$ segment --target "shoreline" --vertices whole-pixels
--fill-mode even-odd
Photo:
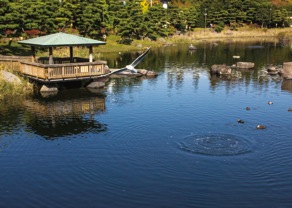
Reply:
[[[233,31],[226,28],[222,31],[218,33],[209,28],[197,28],[191,31],[185,33],[177,34],[167,37],[159,37],[155,41],[148,38],[141,40],[133,40],[132,44],[126,45],[120,44],[118,43],[121,37],[114,35],[109,35],[106,41],[106,45],[103,45],[93,48],[95,56],[98,57],[100,53],[114,53],[135,51],[139,51],[143,50],[148,47],[155,48],[162,47],[166,45],[181,44],[197,44],[205,41],[209,42],[220,41],[232,41],[236,42],[257,41],[279,41],[279,37],[287,37],[292,41],[292,28],[274,28],[270,29],[266,28],[251,28],[250,26],[247,26],[240,28],[236,31]],[[7,42],[0,44],[2,50],[0,50],[0,55],[30,55],[30,48],[26,48],[20,45],[15,41],[10,45]],[[77,56],[82,57],[88,57],[88,50],[81,47],[74,48],[74,52]],[[69,54],[68,50],[63,48],[53,50],[55,55],[61,57],[68,56]],[[47,56],[47,51],[43,50],[39,50],[36,56]]]
[[[106,45],[98,47],[95,50],[96,53],[125,52],[128,51],[135,51],[140,50],[146,47],[150,47],[154,48],[161,47],[165,45],[177,44],[182,43],[186,44],[189,43],[196,44],[205,41],[209,42],[220,41],[237,41],[241,42],[262,40],[275,41],[279,41],[279,35],[283,35],[291,38],[292,40],[292,28],[275,28],[271,29],[263,28],[256,28],[244,27],[237,30],[239,31],[233,31],[226,29],[219,33],[213,31],[209,28],[205,30],[205,29],[200,28],[193,31],[182,34],[177,34],[170,37],[162,38],[158,38],[155,42],[149,39],[139,40],[134,40],[131,45],[119,45],[115,42],[119,39],[118,38],[109,36],[109,38]]]

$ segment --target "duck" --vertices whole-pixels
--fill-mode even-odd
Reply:
[[[271,101],[269,101],[268,104],[271,105],[274,103]]]
[[[257,125],[257,127],[255,128],[260,129],[266,129],[266,126],[262,125]]]
[[[246,107],[246,110],[250,110],[250,107]]]
[[[244,120],[240,119],[238,119],[237,122],[243,124],[244,122]]]
[[[288,111],[291,112],[292,112],[292,108],[288,108]]]

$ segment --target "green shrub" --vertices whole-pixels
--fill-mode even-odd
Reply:
[[[218,33],[220,33],[224,28],[219,25],[218,25],[216,26],[215,27],[215,31]]]
[[[149,34],[151,35],[148,35],[148,39],[149,38],[154,41],[158,40],[157,39],[157,35],[153,34]]]
[[[131,44],[133,40],[133,39],[125,37],[118,41],[120,44],[131,45]]]

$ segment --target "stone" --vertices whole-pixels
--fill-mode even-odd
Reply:
[[[19,85],[22,85],[23,84],[19,77],[18,77],[15,75],[11,73],[4,70],[3,70],[1,71],[0,72],[0,73],[5,81],[8,82]]]
[[[276,67],[274,66],[270,66],[267,68],[268,74],[269,75],[278,75],[279,71],[280,70]]]
[[[157,39],[158,42],[162,42],[165,43],[167,41],[165,39],[160,37],[160,38]]]
[[[108,65],[105,65],[105,69],[104,67],[105,73],[110,73],[110,69],[109,69]]]
[[[284,62],[283,65],[283,67],[280,73],[280,75],[284,78],[288,79],[292,79],[292,62]]]
[[[231,67],[224,65],[226,64],[222,65],[219,65],[215,64],[211,66],[211,70],[210,71],[211,75],[218,75],[216,76],[225,75],[229,75],[233,72],[232,71]]]
[[[99,81],[95,81],[91,83],[87,86],[87,88],[91,88],[96,89],[105,87],[105,82]]]
[[[40,92],[58,92],[58,88],[54,86],[47,85],[43,85],[40,90]]]
[[[109,81],[110,78],[107,76],[106,77],[102,77],[94,79],[93,81],[96,82],[104,82],[104,83],[108,81]]]
[[[236,67],[242,69],[249,69],[254,68],[255,64],[252,62],[237,62]]]
[[[139,69],[138,72],[139,73],[145,76],[147,75],[148,71],[149,70],[143,69]]]
[[[151,77],[155,77],[159,75],[155,72],[153,71],[152,71],[148,71],[147,75],[145,76]]]
[[[145,37],[144,40],[147,41],[152,41],[149,37]]]

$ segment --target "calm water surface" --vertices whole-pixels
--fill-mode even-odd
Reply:
[[[265,65],[270,64],[278,65],[292,59],[289,47],[282,47],[275,43],[258,42],[242,44],[234,43],[211,43],[201,42],[196,52],[189,52],[186,45],[167,47],[151,51],[138,67],[154,69],[160,75],[153,79],[113,79],[108,82],[106,88],[99,92],[90,92],[84,89],[60,91],[55,97],[45,97],[38,95],[27,98],[12,98],[0,104],[0,207],[100,207],[105,208],[128,207],[292,207],[292,112],[287,112],[292,106],[292,81],[283,81],[277,77],[269,77],[262,71]],[[231,77],[216,78],[209,75],[209,69],[212,64],[233,64],[238,60],[256,62],[255,70],[235,71]],[[110,67],[121,67],[131,62],[138,54],[104,55]],[[263,130],[255,129],[259,123],[268,127]],[[233,55],[241,56],[239,60],[232,59]],[[245,120],[243,124],[236,122],[239,118]],[[268,101],[272,101],[273,105],[267,105]]]

